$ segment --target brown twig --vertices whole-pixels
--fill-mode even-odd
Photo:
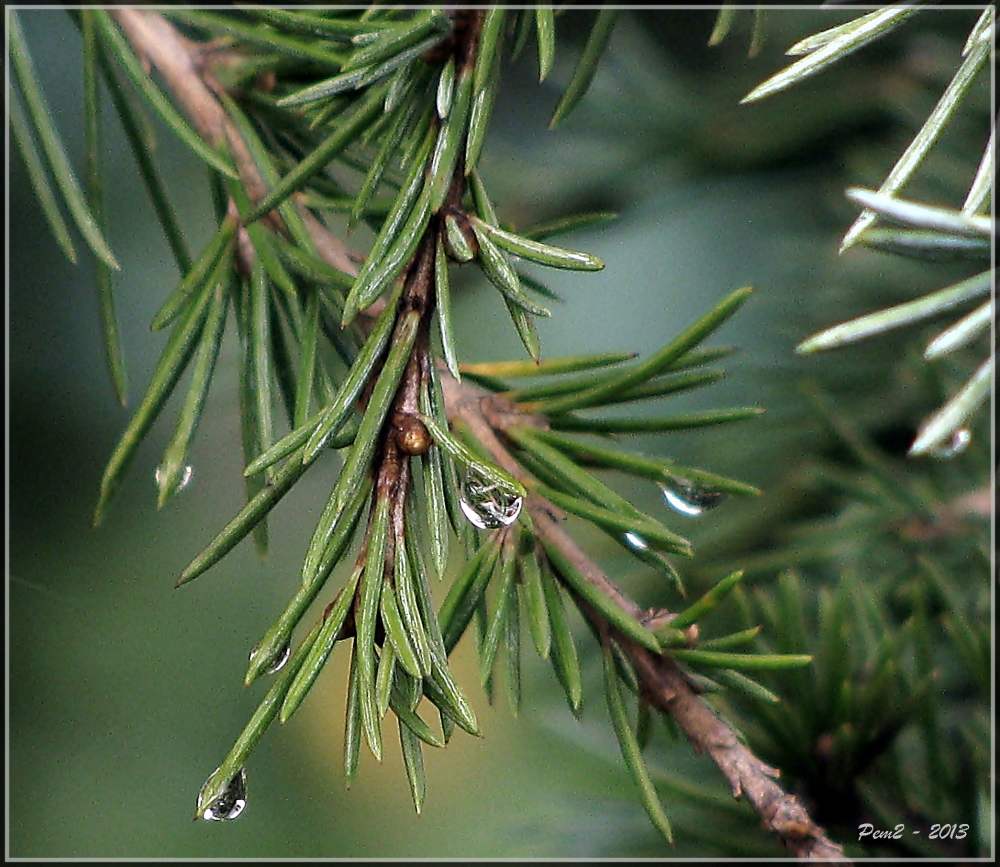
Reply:
[[[187,39],[158,13],[127,7],[113,10],[112,14],[141,60],[158,71],[177,104],[206,142],[217,147],[226,142],[242,181],[252,201],[260,200],[267,191],[267,186],[239,132],[210,86],[219,87],[214,81],[210,71],[200,60],[204,47]],[[296,201],[297,208],[322,259],[344,273],[357,274],[360,257],[324,226],[306,209]]]

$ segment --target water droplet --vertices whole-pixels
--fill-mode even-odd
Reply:
[[[629,546],[635,550],[648,550],[649,546],[647,542],[639,535],[631,531],[630,531],[625,534],[624,539]]]
[[[724,496],[721,492],[710,489],[700,487],[684,479],[675,478],[660,486],[666,501],[675,511],[688,516],[695,517],[717,506],[723,500]]]
[[[177,482],[176,486],[175,493],[184,489],[190,482],[193,476],[193,467],[187,464],[183,469],[180,477]],[[158,488],[162,485],[167,471],[166,467],[162,465],[156,468],[154,475],[155,482]]]
[[[245,769],[241,768],[239,772],[231,779],[222,795],[205,808],[202,814],[202,818],[207,821],[219,821],[236,819],[243,811],[246,805],[246,786],[247,782]],[[218,771],[217,768],[202,787],[202,792]],[[199,804],[202,798],[199,794]]]
[[[948,459],[956,456],[965,451],[971,442],[972,438],[972,432],[966,427],[960,427],[953,432],[950,442],[941,445],[929,451],[928,454],[933,457],[939,459]]]
[[[478,471],[470,468],[467,472],[463,487],[463,494],[460,500],[460,506],[467,519],[478,529],[492,529],[512,524],[517,518],[522,506],[522,498],[504,489],[499,485],[486,478]]]
[[[276,673],[282,669],[289,659],[291,651],[291,647],[290,643],[286,643],[281,650],[260,674],[264,675],[268,675]],[[252,663],[257,651],[251,651],[249,659]]]

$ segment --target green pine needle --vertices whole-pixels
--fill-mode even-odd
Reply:
[[[600,61],[609,42],[615,22],[619,13],[617,9],[602,8],[598,13],[585,46],[568,85],[553,113],[549,125],[552,129],[573,110],[586,93],[597,71]]]
[[[46,103],[36,76],[26,41],[21,30],[18,16],[13,13],[8,17],[8,30],[12,68],[23,98],[27,117],[38,140],[64,204],[81,234],[96,256],[110,268],[117,270],[120,266],[110,249],[89,206],[71,165]],[[18,139],[27,143],[27,137],[22,131]]]
[[[649,774],[636,736],[632,729],[626,713],[610,645],[605,643],[602,649],[602,654],[606,696],[613,726],[618,739],[624,761],[639,788],[644,807],[653,824],[669,842],[673,843],[672,829]]]

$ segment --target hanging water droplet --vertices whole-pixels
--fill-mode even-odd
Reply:
[[[695,517],[719,505],[725,496],[721,492],[706,488],[702,488],[687,480],[673,477],[669,482],[660,485],[662,491],[667,504],[676,511],[687,516]]]
[[[460,506],[467,519],[478,529],[492,529],[512,524],[517,518],[522,506],[522,498],[486,478],[477,470],[470,468],[467,472],[463,485],[463,493],[460,499]]]
[[[271,662],[265,667],[261,673],[263,675],[268,675],[276,673],[282,669],[289,659],[291,651],[290,643],[286,643],[278,654],[276,654]],[[250,653],[250,662],[254,662],[253,661],[257,651],[256,649]]]
[[[247,782],[245,769],[241,768],[239,772],[230,780],[222,795],[206,807],[202,813],[202,818],[207,821],[219,821],[236,819],[243,811],[246,805],[246,786]],[[202,788],[202,794],[218,770],[215,770]],[[201,793],[198,801],[201,803]]]
[[[629,546],[635,550],[648,550],[649,546],[647,542],[639,535],[631,531],[630,531],[625,534],[624,539]]]
[[[972,438],[972,434],[968,427],[961,427],[953,431],[951,439],[947,444],[943,444],[935,448],[928,451],[929,456],[939,459],[948,459],[956,456],[966,450],[971,442]]]
[[[176,484],[175,493],[184,489],[189,483],[193,476],[193,467],[187,464],[183,469],[181,475]],[[156,468],[154,475],[155,481],[158,489],[163,483],[168,469],[162,465]]]

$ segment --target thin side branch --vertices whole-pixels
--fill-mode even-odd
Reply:
[[[252,201],[260,200],[267,191],[266,184],[240,134],[213,91],[218,86],[202,59],[203,47],[185,38],[160,14],[135,8],[119,8],[111,12],[141,60],[158,71],[177,104],[206,142],[216,147],[225,142],[236,165],[241,179]],[[357,275],[360,258],[304,208],[297,206],[321,258],[333,267],[347,274]]]
[[[800,859],[848,861],[839,845],[829,840],[801,803],[774,782],[780,772],[758,759],[700,697],[676,661],[664,654],[655,654],[622,633],[582,599],[577,602],[601,634],[611,635],[629,657],[649,701],[675,719],[697,752],[706,752],[725,776],[734,797],[745,796],[767,830],[778,836]],[[504,469],[523,482],[526,474],[496,433],[509,423],[526,421],[503,406],[497,398],[466,384],[459,384],[442,370],[442,384],[449,415],[462,421]],[[551,504],[532,492],[525,502],[538,537],[559,550],[575,569],[615,603],[641,621],[648,621],[651,614],[629,599],[580,547],[553,516]]]

